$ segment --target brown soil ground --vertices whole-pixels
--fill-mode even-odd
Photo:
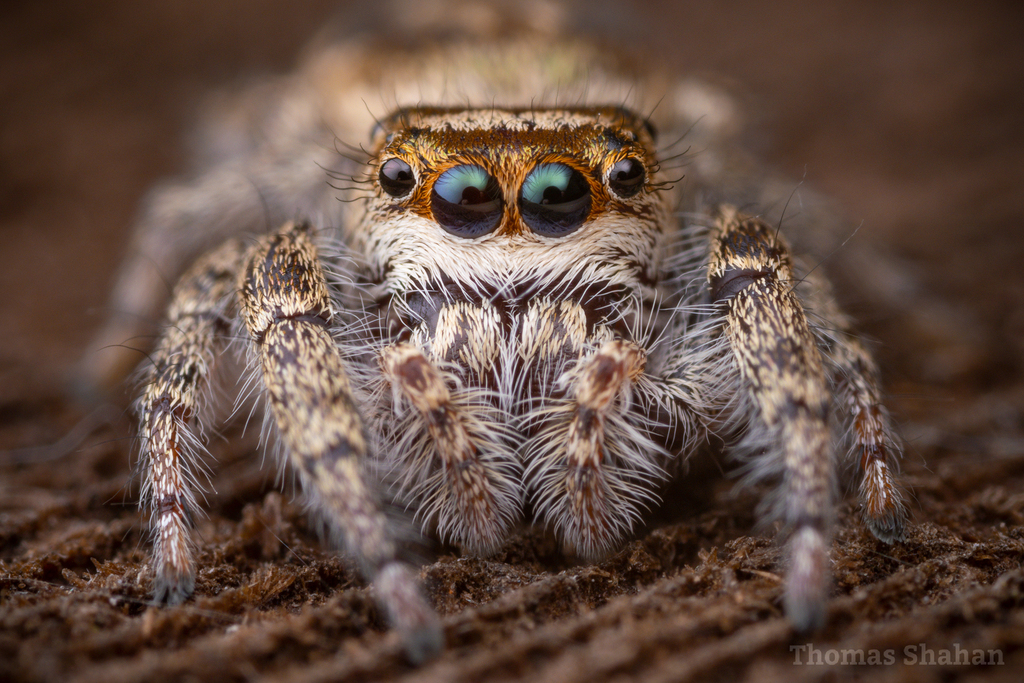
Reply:
[[[828,260],[843,299],[877,343],[893,409],[908,444],[904,477],[914,492],[913,527],[906,542],[886,548],[859,527],[854,502],[844,503],[833,551],[835,586],[827,627],[810,637],[793,635],[780,615],[779,554],[770,537],[755,532],[756,491],[734,495],[731,481],[700,464],[646,533],[606,563],[571,566],[541,532],[527,532],[496,558],[475,561],[441,548],[424,568],[425,583],[444,620],[449,647],[440,660],[416,670],[404,662],[395,636],[385,630],[367,588],[346,562],[323,550],[309,524],[253,453],[252,438],[230,429],[212,445],[219,462],[202,534],[197,597],[182,608],[160,609],[146,606],[146,543],[130,471],[130,427],[121,396],[111,409],[75,403],[64,388],[98,322],[136,205],[147,185],[184,167],[179,142],[202,93],[252,71],[282,70],[336,4],[225,0],[164,3],[71,0],[61,3],[7,2],[0,23],[0,553],[0,681],[240,680],[602,681],[607,680],[1021,680],[1024,663],[1024,231],[1024,11],[992,3],[830,3],[723,0],[704,9],[669,2],[637,3],[631,21],[609,23],[603,3],[581,14],[582,24],[648,48],[671,68],[717,75],[755,103],[753,143],[770,163],[837,197],[860,230],[854,243]],[[876,666],[796,666],[792,646],[808,643],[820,650],[892,650],[895,663]],[[909,666],[904,647],[999,651],[1003,666]],[[78,448],[35,449],[75,431],[87,432]],[[352,11],[350,21],[371,21],[365,9]]]

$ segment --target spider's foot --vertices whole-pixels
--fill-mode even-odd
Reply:
[[[906,528],[908,515],[904,506],[900,505],[879,516],[872,516],[869,511],[865,510],[865,523],[873,535],[879,540],[887,544],[891,544],[905,540],[906,536]]]
[[[790,565],[785,590],[784,603],[786,616],[798,632],[804,633],[818,629],[825,624],[829,584],[828,548],[824,537],[819,530],[809,527],[803,527],[794,534],[789,543]]]
[[[861,488],[865,523],[875,537],[888,545],[905,539],[908,512],[903,499],[903,495],[890,470],[880,458],[869,462],[865,470]]]
[[[153,583],[152,599],[155,603],[170,606],[181,604],[193,594],[195,587],[195,580],[194,573],[186,571],[177,571],[171,569],[158,573]]]
[[[402,638],[407,657],[413,664],[421,664],[438,656],[444,648],[444,633],[436,613],[428,602],[412,569],[402,563],[392,562],[384,567],[377,576],[374,583],[379,602],[386,612],[390,622]]]

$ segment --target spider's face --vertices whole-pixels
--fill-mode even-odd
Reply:
[[[401,110],[382,122],[375,135],[374,191],[360,230],[374,275],[393,293],[456,281],[464,292],[536,292],[572,282],[631,288],[656,276],[656,257],[667,212],[663,193],[654,191],[657,169],[650,126],[630,112],[614,106],[572,109],[519,110],[479,109],[456,110],[425,108]]]

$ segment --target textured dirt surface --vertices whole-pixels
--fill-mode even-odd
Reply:
[[[756,491],[737,494],[712,463],[700,463],[641,537],[603,564],[570,566],[541,532],[526,532],[494,559],[462,559],[446,548],[428,552],[424,581],[445,623],[449,648],[440,660],[416,670],[404,662],[395,636],[385,630],[367,588],[346,562],[322,550],[308,522],[253,452],[253,437],[230,427],[211,447],[218,460],[207,519],[199,520],[201,572],[195,600],[174,610],[147,607],[146,546],[130,471],[130,427],[120,395],[108,406],[77,403],[65,391],[72,368],[102,318],[104,302],[137,202],[149,184],[184,167],[179,142],[203,93],[251,72],[285,70],[304,41],[331,13],[334,3],[216,2],[142,3],[71,1],[60,4],[8,2],[0,26],[0,522],[0,680],[395,680],[448,681],[759,680],[1018,680],[1024,663],[1024,203],[1024,52],[1022,11],[1007,4],[913,3],[764,3],[724,0],[704,9],[649,2],[615,23],[603,3],[580,18],[584,28],[648,47],[659,62],[684,72],[711,73],[747,96],[753,110],[751,140],[768,162],[836,197],[860,232],[826,263],[846,304],[876,345],[907,448],[904,477],[914,492],[913,527],[906,542],[890,547],[877,544],[857,523],[854,503],[843,505],[833,551],[835,585],[828,625],[814,636],[794,636],[780,615],[779,555],[770,536],[755,532]],[[820,651],[892,652],[894,661],[874,666],[798,666],[792,646],[810,644]],[[959,647],[1005,663],[986,667],[911,664],[906,649],[920,657]],[[370,23],[370,10],[350,10],[349,21]]]

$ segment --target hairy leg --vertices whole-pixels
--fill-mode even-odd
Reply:
[[[239,242],[231,241],[198,261],[185,274],[174,291],[166,327],[151,357],[153,362],[144,370],[144,392],[138,406],[144,475],[143,498],[151,513],[154,532],[153,562],[155,600],[175,604],[182,601],[193,592],[195,572],[188,517],[195,507],[193,488],[195,463],[189,461],[199,444],[189,425],[200,411],[200,399],[218,348],[223,346],[223,335],[230,327],[228,320],[232,312],[237,274],[245,251]]]
[[[373,581],[379,601],[402,636],[411,659],[421,661],[435,655],[442,647],[442,635],[436,616],[420,590],[414,571],[398,559],[398,550],[377,495],[365,471],[369,453],[369,439],[353,398],[344,362],[328,329],[332,316],[326,279],[307,226],[290,224],[280,233],[261,239],[249,253],[241,284],[242,316],[253,343],[273,417],[283,446],[313,503],[359,561],[365,574]]]
[[[789,535],[788,554],[790,563],[785,594],[786,615],[800,631],[813,628],[823,623],[829,585],[828,546],[834,504],[835,470],[829,425],[829,392],[823,359],[795,291],[789,253],[771,226],[723,206],[711,234],[708,280],[712,300],[723,309],[724,331],[741,384],[739,411],[746,427],[743,448],[754,456],[751,466],[754,476],[781,475],[781,485],[772,514],[782,520]]]
[[[850,319],[836,305],[826,282],[812,275],[800,289],[807,303],[819,344],[829,361],[832,380],[850,446],[849,458],[857,458],[861,476],[859,490],[865,524],[876,537],[888,544],[903,539],[908,517],[904,494],[896,475],[900,451],[899,440],[894,434],[888,412],[883,404],[879,369],[872,356],[854,333]]]

